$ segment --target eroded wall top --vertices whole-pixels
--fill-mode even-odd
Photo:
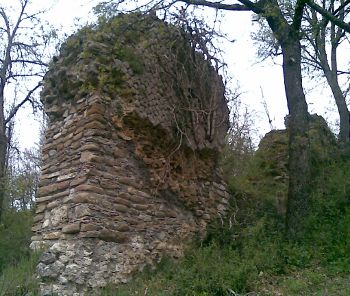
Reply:
[[[228,127],[228,109],[224,94],[224,86],[220,76],[205,58],[204,54],[196,50],[195,37],[187,35],[180,29],[165,23],[153,16],[143,16],[132,14],[117,17],[96,27],[86,28],[68,39],[62,47],[60,55],[53,63],[45,79],[45,86],[41,96],[52,121],[65,113],[65,102],[82,98],[93,91],[114,99],[121,114],[126,115],[134,113],[149,120],[153,126],[160,125],[174,138],[181,141],[193,149],[220,148]]]

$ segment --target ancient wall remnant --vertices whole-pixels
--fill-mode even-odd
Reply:
[[[118,283],[127,281],[135,271],[141,270],[146,265],[159,260],[164,253],[177,257],[182,255],[185,245],[197,234],[203,234],[207,223],[226,212],[228,195],[217,164],[218,153],[228,127],[228,111],[221,79],[202,53],[195,50],[195,46],[181,30],[166,24],[151,16],[125,15],[91,28],[86,28],[69,38],[62,47],[60,56],[54,60],[45,78],[42,97],[50,122],[46,135],[46,143],[43,149],[43,167],[33,229],[32,248],[46,247],[37,269],[42,282],[42,294],[79,295],[91,289],[104,286],[109,282]]]

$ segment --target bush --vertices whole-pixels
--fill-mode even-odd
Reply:
[[[350,174],[348,158],[334,157],[325,157],[330,154],[325,152],[320,161],[314,161],[311,210],[306,222],[307,230],[303,241],[297,244],[287,241],[284,236],[285,217],[276,200],[278,192],[286,193],[287,183],[284,178],[284,163],[282,149],[285,142],[278,140],[280,152],[277,156],[271,151],[261,151],[251,158],[247,173],[241,175],[239,180],[228,180],[231,191],[231,206],[226,218],[218,220],[209,225],[207,239],[198,242],[186,252],[185,257],[176,261],[165,257],[155,268],[148,267],[130,283],[117,287],[112,285],[96,292],[106,296],[150,295],[156,296],[229,296],[253,292],[263,295],[273,295],[275,291],[282,295],[323,295],[328,287],[336,295],[348,295],[350,290],[347,274],[350,270]],[[38,286],[33,276],[36,262],[34,257],[29,257],[28,245],[30,236],[31,212],[8,212],[0,231],[0,267],[3,271],[0,280],[0,295],[24,295],[29,292],[31,296],[37,295]],[[333,280],[340,282],[345,293],[339,294],[337,285],[332,285]],[[322,154],[321,144],[316,152]]]
[[[184,258],[176,262],[168,259],[163,263],[161,267],[157,267],[157,271],[152,273],[146,271],[134,281],[116,290],[111,287],[102,295],[143,295],[147,289],[148,295],[199,296],[227,296],[232,295],[230,291],[241,292],[247,292],[251,283],[258,277],[258,271],[253,261],[242,261],[237,251],[229,247],[223,248],[214,244],[196,248],[188,252]]]
[[[10,265],[15,265],[19,262],[24,258],[28,258],[30,254],[30,250],[29,247],[31,235],[32,215],[31,211],[18,211],[12,210],[6,212],[3,218],[3,222],[0,226],[0,275],[4,268]]]
[[[314,181],[314,190],[312,194],[312,203],[311,214],[307,222],[308,228],[307,235],[304,242],[313,247],[313,251],[318,253],[319,260],[325,264],[335,264],[343,267],[340,269],[350,270],[350,232],[350,173],[349,169],[350,161],[340,159],[321,168],[319,175]]]
[[[0,277],[0,296],[25,296],[29,295],[34,296],[39,295],[38,284],[35,278],[35,269],[39,259],[39,254],[32,254],[25,258],[20,261],[15,265],[4,268]]]

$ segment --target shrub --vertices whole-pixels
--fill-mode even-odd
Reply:
[[[22,296],[29,295],[34,296],[39,295],[37,279],[35,277],[35,270],[37,263],[38,265],[39,254],[32,254],[29,256],[24,258],[15,265],[4,268],[0,277],[0,296]]]
[[[27,211],[20,211],[10,210],[5,213],[3,218],[3,222],[0,226],[0,273],[6,266],[11,265],[15,265],[24,258],[28,257],[30,253],[29,245],[31,236],[32,214],[29,210]]]

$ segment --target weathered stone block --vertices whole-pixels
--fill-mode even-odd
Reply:
[[[55,254],[54,254],[50,252],[46,252],[45,254],[44,252],[40,258],[40,262],[41,262],[47,265],[50,264],[54,263],[56,260],[57,259]]]
[[[87,151],[85,150],[92,151],[100,151],[101,149],[102,148],[98,145],[94,143],[90,143],[86,144],[79,148],[81,149],[78,150],[83,151]]]
[[[42,236],[44,240],[56,240],[60,238],[61,234],[61,232],[55,231],[57,232],[46,233],[42,235],[44,236]]]
[[[177,216],[177,215],[176,211],[172,210],[168,210],[164,213],[167,214],[165,215],[171,218],[176,218]]]
[[[80,230],[83,232],[93,231],[100,230],[101,228],[101,226],[94,224],[81,224],[81,226]]]
[[[46,205],[44,204],[37,204],[36,208],[35,209],[35,213],[38,214],[44,212],[46,208]]]
[[[84,151],[81,153],[80,162],[82,162],[83,163],[96,161],[99,158],[92,152],[88,151]]]
[[[99,187],[95,185],[87,184],[82,184],[78,186],[75,189],[75,191],[85,191],[92,192],[100,194],[104,194],[104,192],[103,188]]]
[[[65,205],[61,206],[60,206],[51,210],[50,220],[52,225],[55,226],[57,226],[63,222],[64,222],[67,220],[68,216],[68,207]]]
[[[33,221],[33,223],[36,223],[40,221],[44,218],[44,214],[41,214],[34,216]]]
[[[138,210],[141,211],[147,211],[145,210],[149,209],[150,206],[146,204],[134,204],[133,207]]]
[[[103,195],[92,192],[76,192],[78,193],[74,193],[74,194],[70,200],[71,203],[77,203],[75,204],[81,203],[85,203],[98,204],[102,202],[104,198],[104,196]]]
[[[114,204],[114,209],[119,212],[124,213],[128,212],[130,210],[127,206],[120,204],[116,204],[115,206]]]
[[[31,240],[32,242],[37,241],[42,241],[42,236],[38,235],[35,235],[31,237]]]
[[[99,130],[99,131],[104,129],[105,126],[100,122],[98,121],[94,121],[87,123],[85,126],[86,129],[94,129]]]
[[[90,209],[88,205],[80,204],[75,207],[75,216],[76,218],[80,218],[88,216],[92,216],[93,214],[92,210]]]
[[[80,223],[73,223],[68,225],[67,225],[62,228],[62,233],[69,234],[74,234],[79,232],[80,230]]]
[[[100,232],[98,231],[87,231],[85,232],[80,232],[79,235],[80,238],[99,238]]]
[[[79,176],[81,177],[77,177],[71,182],[70,186],[73,187],[74,187],[83,183],[86,182],[87,178],[87,176]]]
[[[62,182],[56,183],[39,188],[38,195],[40,197],[49,195],[58,191],[61,191],[68,188],[69,186],[69,181],[66,181]]]
[[[124,205],[127,207],[133,206],[132,205],[131,201],[121,198],[117,197],[118,198],[114,198],[113,201],[114,202],[119,204]]]
[[[46,207],[48,209],[46,210],[51,210],[59,206],[60,205],[60,201],[53,201],[49,203],[48,203]]]
[[[42,227],[42,224],[37,223],[31,228],[32,232],[36,232],[42,229],[43,225]]]
[[[101,104],[95,103],[96,104],[92,104],[88,110],[86,111],[85,116],[89,116],[93,114],[99,114],[103,115],[105,111],[105,106]]]
[[[57,179],[58,182],[63,181],[70,180],[68,179],[73,179],[76,175],[76,173],[69,173],[71,174],[62,175],[58,176]]]
[[[122,232],[126,232],[130,230],[130,228],[128,224],[124,223],[120,223],[117,227],[116,230]]]
[[[102,240],[109,242],[124,243],[128,240],[128,236],[126,234],[118,232],[119,231],[113,231],[105,229],[99,231],[99,235],[98,237]]]

